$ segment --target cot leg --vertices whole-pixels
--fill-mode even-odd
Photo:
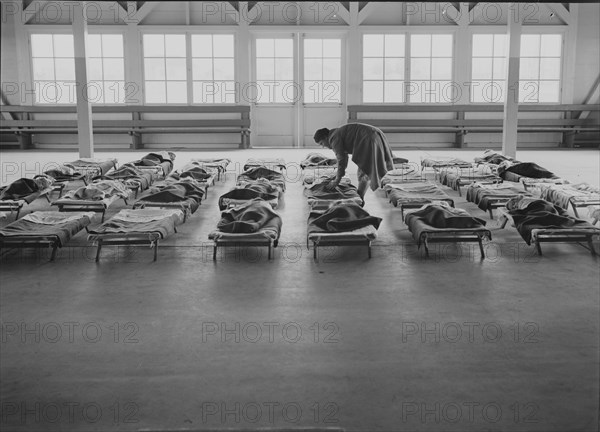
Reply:
[[[482,239],[479,235],[478,237],[478,241],[481,255],[481,259],[484,259],[485,257],[484,250],[482,242]]]
[[[489,208],[488,209],[491,221],[492,220],[494,219],[493,215],[493,211],[491,207]]]
[[[21,207],[17,208],[15,219],[16,220],[18,219],[20,214],[21,208],[19,208]]]
[[[539,239],[536,239],[535,242],[536,247],[537,251],[540,256],[542,255],[541,245],[540,244]]]
[[[105,210],[102,211],[101,223],[105,222],[104,221],[105,215]]]
[[[95,262],[99,262],[100,255],[102,246],[102,240],[98,240],[97,252],[96,255]]]
[[[56,256],[56,253],[58,245],[55,243],[52,247],[52,251],[50,259],[50,261],[54,261]]]
[[[502,218],[500,228],[503,230],[508,222],[508,218],[504,215],[502,215],[501,218]]]
[[[597,254],[593,245],[592,236],[590,235],[588,236],[587,237],[587,242],[591,252],[592,256],[596,256]]]
[[[461,186],[460,184],[457,185],[457,190],[460,198],[461,196],[462,198]]]
[[[174,232],[177,233],[178,233],[177,228],[178,227],[174,226]]]
[[[44,196],[49,204],[50,202],[51,204],[50,196],[49,198],[49,193],[45,194]]]
[[[429,250],[427,240],[427,238],[425,238],[423,243],[424,245],[425,252],[426,258],[429,258]]]
[[[575,217],[579,218],[579,217],[578,213],[577,208],[573,202],[571,202],[572,207]]]
[[[216,261],[217,255],[217,246],[216,241],[213,249],[213,261]]]
[[[154,256],[153,260],[154,262],[157,261],[157,256],[158,244],[158,240],[156,240],[156,242],[154,244]]]
[[[369,241],[367,245],[368,247],[368,258],[371,259],[372,257],[372,253],[371,242]]]
[[[272,243],[269,243],[268,248],[268,260],[271,260],[272,258],[272,250],[273,246]]]
[[[313,257],[315,261],[318,261],[318,258],[317,245],[315,242],[313,245]]]

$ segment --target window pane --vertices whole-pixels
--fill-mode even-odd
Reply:
[[[557,57],[561,57],[562,40],[562,36],[559,34],[547,34],[541,36],[541,56]]]
[[[386,58],[384,63],[385,65],[385,80],[392,79],[400,79],[400,80],[404,79],[404,59],[400,58]]]
[[[234,57],[234,39],[233,35],[213,35],[213,39],[214,57]]]
[[[561,63],[560,58],[540,58],[540,79],[559,79],[560,75]]]
[[[520,56],[522,57],[535,56],[539,56],[540,52],[540,36],[538,35],[526,34],[521,36],[521,45]]]
[[[53,57],[54,55],[52,36],[43,34],[31,34],[31,48],[33,57]]]
[[[410,83],[409,90],[409,98],[410,102],[417,103],[423,103],[431,101],[427,94],[429,86],[429,81],[414,81]]]
[[[555,103],[560,101],[560,90],[559,81],[541,81],[539,84],[539,103]]]
[[[166,83],[167,89],[167,103],[187,103],[187,87],[186,82],[174,81],[169,81]]]
[[[441,57],[452,57],[453,52],[452,45],[453,38],[452,35],[432,35],[432,56]]]
[[[265,81],[258,81],[257,84],[257,96],[256,98],[258,103],[268,103],[272,101],[271,92],[270,88],[266,85]]]
[[[323,45],[321,39],[305,39],[304,44],[304,53],[305,57],[322,57],[323,53]]]
[[[289,58],[275,58],[275,79],[280,80],[289,80],[293,79],[293,59]]]
[[[122,59],[104,59],[104,80],[124,80],[124,65]]]
[[[430,59],[426,58],[421,59],[421,58],[411,59],[411,79],[414,80],[431,79],[430,70]]]
[[[364,81],[363,84],[363,103],[378,103],[383,102],[383,81]]]
[[[193,103],[212,103],[213,99],[212,95],[214,94],[214,90],[211,90],[210,95],[210,99],[207,95],[206,86],[207,88],[207,82],[193,82]],[[210,83],[212,85],[214,84]]]
[[[104,57],[124,57],[123,46],[123,39],[122,35],[114,34],[103,34],[102,37],[102,48]]]
[[[166,86],[164,81],[147,81],[145,84],[145,98],[147,103],[166,103]]]
[[[488,79],[492,78],[492,58],[473,58],[472,63],[472,79],[476,80],[483,79]]]
[[[520,79],[538,79],[539,75],[539,58],[520,58]]]
[[[92,81],[99,80],[103,80],[103,63],[101,58],[88,58],[88,79]]]
[[[54,59],[38,58],[32,58],[33,66],[33,80],[46,80],[51,81],[55,79],[54,70]]]
[[[432,65],[431,69],[432,79],[449,80],[452,78],[452,58],[432,58]]]
[[[321,59],[306,59],[304,63],[305,64],[304,71],[306,80],[323,80],[322,69],[323,65]]]
[[[494,36],[490,34],[477,34],[473,36],[473,48],[472,52],[474,57],[491,56],[491,51],[493,44]]]
[[[497,34],[495,35],[494,36],[494,56],[497,57],[506,57],[508,53],[507,44],[507,36],[503,34]]]
[[[539,83],[536,81],[528,81],[524,82],[519,82],[519,102],[530,103],[537,103],[539,96]]]
[[[104,103],[109,104],[125,103],[125,96],[124,81],[106,81],[104,84]]]
[[[213,70],[212,72],[213,65],[211,59],[192,59],[192,74],[194,80],[213,80]]]
[[[64,82],[56,81],[57,91],[58,89],[56,104],[71,104],[76,103],[75,83],[71,82]]]
[[[66,81],[75,80],[75,66],[73,58],[67,59],[60,58],[55,60],[55,66],[56,80],[62,80]]]
[[[214,59],[214,67],[215,79],[222,80],[234,80],[234,59]]]
[[[341,39],[323,39],[323,57],[341,57]]]
[[[292,84],[292,82],[288,81],[276,81],[276,86],[274,87],[275,97],[274,102],[279,103],[289,103],[293,102],[294,98],[294,94]]]
[[[101,81],[89,81],[86,87],[86,91],[88,100],[92,103],[104,103],[105,98],[104,97],[104,83]]]
[[[185,35],[169,35],[165,35],[166,52],[165,53],[167,57],[186,57],[186,44]]]
[[[102,39],[101,35],[97,34],[88,34],[86,41],[86,55],[89,57],[102,57]]]
[[[166,80],[186,80],[186,59],[174,58],[166,58]]]
[[[257,57],[274,57],[275,52],[274,49],[274,39],[257,39],[256,43],[256,47]]]
[[[485,102],[484,98],[483,97],[483,86],[487,83],[489,82],[485,81],[472,81],[471,88],[471,101],[475,103],[480,103]]]
[[[293,44],[292,39],[286,38],[288,39],[275,39],[274,44],[274,55],[277,57],[282,57],[293,58]]]
[[[143,36],[144,56],[147,57],[164,57],[164,35],[159,35],[147,34]]]
[[[322,86],[320,81],[305,81],[304,90],[304,103],[313,103],[320,102],[320,97],[322,94]]]
[[[504,100],[504,93],[505,83],[501,81],[493,81],[484,86],[484,94],[485,102],[492,103],[502,103]]]
[[[405,54],[405,39],[404,35],[385,35],[385,57],[403,57]]]
[[[411,57],[429,57],[431,54],[431,35],[411,35]]]
[[[163,80],[166,78],[165,73],[165,63],[164,59],[154,58],[145,59],[144,63],[145,67],[145,80]]]
[[[507,67],[505,58],[494,58],[493,65],[493,76],[494,80],[502,79],[500,80],[502,80],[506,78],[506,71]]]
[[[56,34],[53,36],[54,40],[54,57],[74,57],[73,35],[64,35]]]
[[[384,102],[389,103],[400,103],[404,101],[403,88],[403,81],[386,81],[385,84]]]
[[[368,80],[378,79],[383,79],[383,58],[365,58],[363,61],[363,79]]]
[[[341,65],[339,59],[323,59],[323,80],[332,80],[336,81],[341,79]]]
[[[384,36],[380,34],[375,35],[363,35],[363,57],[382,57],[384,53],[383,54],[384,44]]]
[[[35,83],[35,91],[36,103],[44,104],[45,103],[54,103],[56,100],[56,84],[53,82],[45,82],[41,81]]]
[[[195,34],[191,36],[192,46],[192,57],[212,57],[212,35],[201,35]]]
[[[272,80],[275,78],[274,71],[274,59],[264,58],[260,58],[256,60],[257,64],[257,79],[262,81],[263,80]]]

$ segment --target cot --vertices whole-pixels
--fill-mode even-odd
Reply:
[[[220,196],[218,203],[220,210],[223,210],[229,207],[233,207],[242,204],[247,201],[258,198],[267,201],[274,209],[278,208],[280,195],[282,192],[279,185],[272,182],[266,179],[261,178],[261,179],[245,182],[243,182],[228,192]]]
[[[419,168],[418,164],[412,163],[405,163],[401,164],[397,164],[393,170],[387,172],[382,178],[381,183],[383,187],[388,184],[408,182],[422,181],[426,181],[425,177],[424,177],[422,172]]]
[[[328,207],[320,209],[313,207],[309,215],[307,233],[307,249],[311,241],[313,245],[313,258],[318,261],[318,248],[328,246],[367,246],[368,258],[372,256],[371,247],[372,241],[377,238],[377,231],[382,219],[371,215],[355,203],[333,202]]]
[[[465,210],[438,204],[428,204],[417,210],[411,211],[406,214],[404,220],[419,248],[423,244],[426,256],[429,257],[429,243],[454,243],[477,242],[479,246],[482,260],[485,256],[482,240],[487,238],[491,240],[491,231],[485,228],[486,222],[478,218],[473,217]]]
[[[494,219],[493,210],[504,207],[511,198],[521,195],[530,197],[532,194],[518,186],[510,183],[494,184],[489,184],[474,182],[467,189],[466,197],[468,202],[472,202],[484,211],[489,212],[490,219]]]
[[[273,258],[273,248],[277,247],[282,225],[282,219],[265,200],[255,199],[223,211],[216,230],[210,233],[208,238],[214,242],[213,255],[213,260],[217,259],[217,248],[235,246],[239,247],[258,246],[266,246],[268,250],[268,260]]]
[[[566,184],[562,185],[552,184],[540,184],[541,191],[540,198],[553,203],[565,209],[571,206],[576,217],[579,217],[578,208],[594,206],[600,205],[600,190],[586,183],[581,183],[577,184]]]
[[[38,175],[32,179],[26,178],[19,179],[4,187],[0,188],[0,211],[9,211],[11,214],[16,211],[15,220],[19,218],[20,213],[24,206],[30,204],[39,197],[45,197],[50,202],[49,194],[54,190],[53,186],[54,180],[52,177],[45,175]]]
[[[509,222],[514,226],[528,245],[534,244],[538,254],[542,256],[541,243],[546,242],[576,243],[586,248],[581,242],[586,242],[588,249],[594,257],[596,253],[593,244],[593,237],[600,236],[600,228],[596,227],[585,220],[578,219],[568,214],[566,210],[545,200],[522,196],[511,199],[506,205],[506,209],[501,210],[501,229]]]
[[[399,207],[401,211],[401,217],[404,219],[405,210],[419,208],[424,205],[439,202],[445,202],[454,208],[454,200],[435,183],[428,181],[419,181],[415,182],[393,183],[383,186],[389,201],[396,207]]]
[[[349,178],[343,178],[336,188],[332,190],[327,189],[328,180],[305,186],[304,193],[307,198],[309,206],[314,209],[321,208],[327,208],[334,202],[342,202],[348,204],[355,204],[362,207],[364,205],[364,201],[358,193],[357,187],[352,184],[351,183]]]
[[[117,180],[122,182],[125,186],[133,191],[137,197],[138,193],[147,189],[154,181],[156,177],[155,173],[145,170],[141,170],[134,166],[130,165],[125,165],[120,168],[112,171],[104,175],[95,177],[91,181],[104,180]]]
[[[337,158],[329,158],[321,153],[311,152],[305,158],[305,159],[300,162],[300,166],[303,170],[307,168],[320,167],[333,167],[337,165]]]
[[[198,209],[205,195],[205,185],[189,177],[179,180],[168,178],[151,186],[148,190],[143,193],[133,206],[134,209],[145,208],[152,208],[175,209],[181,210],[184,214],[184,221]]]
[[[280,172],[286,169],[286,164],[284,159],[280,158],[249,158],[243,167],[243,170],[246,171],[252,168],[261,167],[267,168],[271,170],[279,170]]]
[[[97,246],[95,262],[99,261],[102,247],[106,245],[150,245],[154,252],[154,261],[156,261],[159,241],[177,232],[176,226],[184,222],[184,214],[181,210],[169,209],[123,209],[110,219],[97,227],[89,230],[88,241],[94,242]]]
[[[450,187],[458,192],[461,197],[462,193],[461,187],[476,182],[487,184],[492,184],[501,183],[502,179],[497,175],[495,166],[490,164],[481,164],[477,165],[473,165],[469,168],[453,167],[442,168],[438,173],[438,178],[441,184]]]
[[[204,168],[204,167],[218,170],[217,171],[217,180],[221,180],[221,175],[225,173],[229,164],[231,163],[231,160],[227,158],[195,158],[190,161],[193,163],[197,163],[200,167]]]
[[[421,169],[431,168],[436,171],[442,168],[451,167],[460,167],[469,168],[471,165],[471,163],[458,158],[447,157],[437,156],[431,156],[429,157],[421,158]]]
[[[68,191],[64,196],[52,202],[51,204],[58,207],[61,212],[75,212],[88,211],[101,213],[101,221],[104,221],[105,214],[107,209],[118,200],[122,199],[127,206],[128,200],[133,197],[134,191],[130,189],[122,182],[118,180],[99,180],[77,189]]]
[[[36,248],[47,247],[52,248],[50,261],[54,261],[57,249],[63,247],[70,239],[74,235],[90,224],[94,215],[94,212],[83,212],[66,214],[54,211],[37,211],[24,216],[24,217],[9,224],[0,230],[0,248],[27,248],[32,247]]]
[[[155,179],[165,178],[173,169],[174,161],[176,157],[175,153],[166,151],[162,151],[160,152],[150,153],[141,158],[141,159],[126,163],[125,165],[133,166],[140,170],[151,173]]]
[[[286,182],[285,178],[282,173],[262,166],[250,168],[237,176],[236,182],[237,186],[246,182],[257,180],[263,178],[269,180],[273,184],[277,185],[284,193],[286,189]]]

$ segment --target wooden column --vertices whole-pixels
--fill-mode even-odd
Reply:
[[[519,3],[509,3],[508,32],[509,56],[506,83],[506,99],[504,105],[503,126],[502,147],[502,151],[504,155],[516,158],[518,117],[519,101],[519,78],[520,56],[520,43],[522,26],[521,19],[522,15]]]
[[[87,26],[86,11],[85,7],[87,2],[77,2],[73,9],[73,21],[72,25],[73,29],[74,46],[77,107],[78,140],[79,152],[79,157],[93,157],[94,152],[93,133],[91,104],[87,92],[87,77],[86,48],[85,43],[87,36]]]

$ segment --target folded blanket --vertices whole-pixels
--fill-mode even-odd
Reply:
[[[305,195],[309,198],[320,200],[335,200],[360,198],[357,187],[348,182],[341,182],[333,190],[327,190],[328,181],[322,181],[322,182],[313,184],[313,185],[305,190]]]
[[[12,237],[16,236],[39,237],[56,237],[59,246],[62,247],[72,236],[91,223],[92,214],[88,213],[79,213],[75,215],[76,219],[73,219],[74,214],[68,214],[57,212],[35,212],[38,213],[51,213],[46,220],[52,219],[56,222],[52,224],[46,223],[40,223],[32,221],[31,218],[23,218],[13,222],[0,230],[0,237]],[[60,221],[62,215],[63,221]],[[43,214],[40,218],[44,218]]]
[[[112,218],[96,228],[90,229],[90,234],[122,234],[157,233],[164,239],[175,232],[175,226],[183,220],[183,213],[179,210],[135,209],[137,210],[122,210]]]
[[[221,212],[221,219],[217,225],[217,230],[228,233],[255,233],[267,226],[274,224],[280,228],[282,223],[279,215],[272,209],[270,205],[263,200],[251,200],[247,203]]]
[[[531,244],[532,238],[532,230],[537,229],[585,228],[589,228],[594,229],[593,225],[584,220],[577,219],[569,215],[567,211],[547,201],[538,199],[523,197],[516,197],[507,202],[507,208],[521,237],[529,244]]]
[[[381,223],[382,219],[378,217],[372,216],[358,205],[354,204],[347,204],[343,205],[334,205],[323,212],[312,211],[309,216],[308,222],[310,231],[312,226],[328,232],[346,232],[372,225],[377,229]]]
[[[474,217],[464,210],[442,205],[430,204],[418,210],[410,212],[406,216],[406,222],[410,229],[410,222],[417,219],[434,228],[440,229],[457,228],[455,229],[478,228],[485,226],[486,222],[482,219]]]
[[[185,201],[190,198],[192,198],[199,203],[204,198],[204,190],[196,182],[186,181],[180,181],[175,183],[165,183],[158,185],[152,187],[142,195],[138,201],[159,202],[163,202],[168,203]]]
[[[267,168],[262,166],[250,168],[240,174],[240,178],[245,179],[250,179],[255,180],[261,178],[265,178],[265,179],[284,182],[285,181],[284,177],[281,173]]]
[[[129,198],[129,192],[125,184],[118,180],[100,180],[83,187],[77,188],[79,189],[69,191],[63,196],[62,200],[68,199],[79,200],[87,200],[100,201],[113,196],[117,196],[123,198]]]
[[[52,183],[51,177],[45,176],[39,176],[33,179],[23,178],[16,180],[4,188],[0,189],[0,200],[25,200],[28,204],[36,199],[41,191],[49,187]]]

